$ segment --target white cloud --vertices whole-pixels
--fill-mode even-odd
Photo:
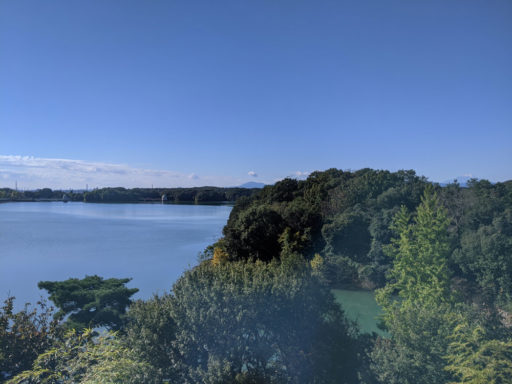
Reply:
[[[304,171],[297,171],[293,174],[298,178],[307,178],[309,176],[310,172]]]
[[[203,177],[199,183],[199,176],[193,173],[188,175],[176,171],[136,168],[128,165],[67,159],[40,158],[31,156],[0,155],[0,173],[1,187],[13,187],[16,181],[19,188],[32,189],[45,187],[66,189],[70,188],[79,189],[84,188],[87,183],[89,188],[110,186],[135,187],[149,187],[153,185],[157,187],[183,187],[205,185],[233,185],[239,181],[228,177]]]
[[[249,171],[248,174],[249,176],[254,177],[258,177],[258,174],[254,171]]]
[[[286,178],[302,180],[304,180],[312,173],[308,171],[296,171],[284,177],[276,178],[273,179],[273,182],[276,183],[285,179]]]

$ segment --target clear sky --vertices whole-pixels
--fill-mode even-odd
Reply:
[[[161,0],[0,0],[0,186],[40,187],[137,186],[237,185],[247,181],[271,182],[284,177],[333,167],[353,170],[365,167],[394,170],[411,169],[438,182],[467,174],[496,181],[512,180],[512,1],[508,0],[372,0],[335,1],[319,0],[189,1]]]

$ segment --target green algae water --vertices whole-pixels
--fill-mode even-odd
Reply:
[[[348,290],[335,289],[333,292],[337,302],[341,305],[346,315],[349,319],[357,322],[361,331],[365,333],[370,333],[374,332],[382,336],[388,335],[377,327],[377,317],[383,312],[376,302],[374,293],[370,291]]]
[[[134,279],[127,285],[141,289],[135,298],[148,298],[154,293],[168,292],[175,281],[186,269],[196,264],[198,254],[220,237],[231,210],[230,206],[151,204],[98,204],[50,202],[0,203],[0,302],[10,295],[16,296],[16,305],[19,309],[25,302],[35,303],[45,292],[37,289],[37,282],[44,280],[64,280],[72,277],[79,278],[96,274],[106,278],[113,277],[120,278],[129,277]]]

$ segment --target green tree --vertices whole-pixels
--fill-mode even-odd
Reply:
[[[335,286],[350,285],[371,288],[383,286],[390,259],[383,252],[382,245],[388,243],[390,238],[389,221],[402,204],[413,210],[419,205],[421,195],[427,183],[426,179],[416,176],[414,171],[400,171],[395,173],[365,169],[354,172],[346,172],[334,169],[321,172],[314,172],[305,180],[286,179],[271,186],[267,186],[250,198],[238,200],[224,229],[225,250],[229,253],[232,260],[251,259],[269,260],[278,257],[283,248],[279,240],[287,236],[295,251],[310,259],[317,253],[324,254],[326,265],[326,280]]]
[[[38,288],[48,290],[50,300],[54,302],[59,311],[55,314],[56,318],[63,318],[67,316],[66,325],[69,328],[81,329],[91,327],[106,327],[112,329],[120,329],[124,323],[126,310],[131,303],[130,297],[137,292],[138,288],[129,288],[125,286],[131,279],[119,279],[113,278],[104,280],[101,276],[87,276],[83,279],[72,278],[61,282],[43,281],[38,283]]]
[[[448,353],[446,357],[449,363],[446,370],[452,373],[456,379],[453,383],[484,384],[497,384],[512,383],[512,339],[501,340],[488,337],[484,328],[479,325],[471,327],[468,323],[462,322],[455,329],[453,333],[450,337],[451,342],[448,349]]]
[[[18,312],[14,312],[14,297],[10,297],[5,300],[3,307],[0,308],[0,383],[6,378],[14,375],[30,367],[37,356],[49,347],[57,339],[60,330],[56,321],[52,319],[53,309],[47,306],[45,302],[38,302],[36,306],[31,309],[27,304],[24,309]]]
[[[225,227],[224,232],[226,239],[226,247],[229,254],[236,259],[248,259],[253,258],[267,261],[279,256],[281,248],[278,239],[284,229],[284,222],[281,216],[273,209],[267,206],[255,206],[245,210],[240,213],[233,224]]]
[[[125,332],[126,341],[128,346],[144,361],[150,364],[158,375],[170,382],[176,382],[179,378],[178,372],[181,368],[179,361],[179,355],[175,343],[177,331],[176,324],[171,314],[173,297],[169,294],[161,296],[155,296],[147,301],[138,300],[131,305],[127,314],[128,320]]]
[[[393,313],[393,309],[402,305],[408,301],[431,299],[443,302],[451,300],[450,285],[450,274],[447,264],[450,247],[447,231],[449,220],[444,209],[439,204],[437,196],[428,189],[424,195],[413,219],[404,205],[396,215],[391,228],[399,236],[392,239],[391,244],[386,250],[389,256],[393,258],[393,265],[390,271],[386,286],[377,292],[377,298],[385,313],[385,318]],[[395,294],[399,296],[400,300],[393,300]]]
[[[382,307],[384,324],[391,334],[391,340],[377,343],[372,355],[374,362],[374,370],[381,381],[385,383],[444,383],[450,375],[444,370],[448,339],[458,319],[454,311],[454,302],[450,289],[450,278],[446,260],[450,250],[448,237],[446,233],[449,222],[444,209],[440,206],[436,195],[427,189],[413,219],[404,206],[396,216],[392,228],[397,234],[387,251],[394,260],[389,276],[389,281],[384,288],[377,291],[377,301]]]
[[[160,383],[158,375],[149,364],[141,361],[134,351],[125,346],[115,333],[107,332],[95,338],[92,329],[86,329],[81,333],[72,330],[67,333],[64,339],[48,350],[37,357],[31,369],[23,372],[9,380],[8,384],[71,384],[75,383],[92,384],[121,384]]]
[[[358,368],[356,344],[351,334],[350,327],[329,291],[312,276],[310,266],[299,256],[289,256],[280,262],[275,260],[269,263],[240,261],[215,265],[207,261],[187,273],[174,284],[171,314],[176,327],[175,344],[185,371],[182,382],[197,383],[347,383],[355,382]]]
[[[460,235],[460,248],[454,252],[455,261],[459,264],[461,269],[472,281],[476,281],[486,300],[490,302],[499,301],[512,301],[512,209],[506,209],[495,215],[491,223],[479,225],[477,229],[467,229]]]

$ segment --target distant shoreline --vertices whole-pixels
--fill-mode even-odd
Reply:
[[[188,204],[214,204],[214,205],[234,203],[239,199],[245,197],[250,197],[258,193],[261,189],[257,188],[229,187],[231,188],[215,187],[207,187],[179,188],[138,188],[128,189],[120,187],[95,189],[90,191],[58,190],[53,190],[49,188],[45,188],[33,191],[20,191],[7,188],[0,188],[0,202],[54,202],[58,201],[67,202],[112,203]]]
[[[163,202],[159,201],[101,201],[65,201],[62,199],[24,199],[20,200],[0,199],[0,204],[5,203],[36,203],[40,202],[49,203],[57,202],[74,203],[101,204],[143,204],[166,205],[214,205],[233,206],[235,203],[235,201],[208,201],[204,202],[182,201],[184,202],[167,201]]]

